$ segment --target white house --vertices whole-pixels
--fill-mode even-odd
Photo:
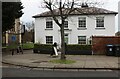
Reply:
[[[82,7],[80,8],[75,8],[75,9],[68,17],[65,22],[65,39],[66,43],[71,44],[90,44],[91,36],[115,36],[115,17],[117,13],[117,12],[110,11],[105,9],[94,7]],[[55,23],[51,16],[51,15],[50,11],[49,11],[33,16],[35,19],[35,43],[48,44],[54,44],[52,43],[57,42],[59,45],[61,41],[60,29],[59,26]],[[54,14],[59,17],[59,11],[60,10],[56,9],[54,10]]]
[[[118,3],[118,31],[120,31],[120,0]]]

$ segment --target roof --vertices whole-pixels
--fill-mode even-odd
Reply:
[[[107,10],[102,8],[92,7],[83,7],[81,8],[75,8],[72,10],[74,11],[69,14],[72,15],[92,15],[105,14],[115,14],[115,15],[119,13],[116,12]],[[49,11],[47,11],[40,14],[36,14],[38,15],[33,16],[34,18],[43,17],[48,17],[52,16],[51,12]],[[56,16],[59,16],[60,14],[59,9],[54,9],[53,11]],[[64,10],[63,8],[63,14],[65,15],[68,10],[71,10],[69,8],[65,8]]]

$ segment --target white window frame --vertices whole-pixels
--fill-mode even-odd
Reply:
[[[68,28],[68,21],[64,21],[64,28]]]
[[[46,36],[46,44],[53,44],[53,36]]]
[[[86,17],[78,17],[78,27],[81,28],[86,28]]]
[[[86,40],[87,42],[86,37],[87,36],[78,36],[78,44],[85,45],[86,45]],[[85,37],[85,40],[82,39],[81,41],[81,37]]]
[[[53,19],[51,18],[46,18],[46,29],[53,29]]]
[[[96,17],[96,28],[104,28],[104,17],[100,16],[102,17]]]

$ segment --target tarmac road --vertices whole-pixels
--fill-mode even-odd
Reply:
[[[3,73],[2,76],[3,74],[3,78],[6,77],[79,77],[77,78],[82,77],[88,77],[86,78],[90,77],[107,77],[105,78],[109,77],[109,79],[113,78],[112,79],[119,77],[118,76],[119,72],[117,71],[54,71],[44,70],[46,71],[40,70],[29,69],[27,68],[28,69],[24,68],[4,68],[2,69]],[[100,78],[102,79],[104,78]]]

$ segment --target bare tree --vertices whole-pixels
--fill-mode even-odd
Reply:
[[[67,19],[70,14],[77,9],[75,7],[79,6],[80,8],[80,6],[87,7],[88,6],[86,2],[84,1],[83,3],[86,3],[84,4],[82,4],[82,1],[83,0],[44,0],[45,6],[46,8],[50,10],[51,14],[52,17],[56,24],[60,27],[61,39],[61,60],[65,60],[66,59],[65,54],[65,47],[64,32],[64,25],[65,19]],[[81,3],[81,4],[76,3],[78,2]],[[92,2],[89,4],[94,4]],[[89,0],[85,0],[87,1]],[[97,4],[96,2],[95,4]],[[80,12],[82,12],[81,10]],[[59,15],[59,19],[58,17]]]
[[[59,2],[55,1],[57,5],[57,7],[54,3],[54,0],[48,0],[50,1],[44,0],[44,2],[46,5],[46,6],[50,11],[54,20],[59,27],[60,27],[61,37],[61,60],[65,60],[66,59],[65,54],[65,48],[64,35],[64,24],[65,20],[72,11],[73,11],[74,7],[74,0],[71,1],[73,2],[68,1],[70,0],[66,1],[66,0],[64,2],[61,0]],[[59,21],[57,17],[59,16],[55,16],[54,11],[55,7],[56,9],[58,7],[60,19],[62,21]]]

